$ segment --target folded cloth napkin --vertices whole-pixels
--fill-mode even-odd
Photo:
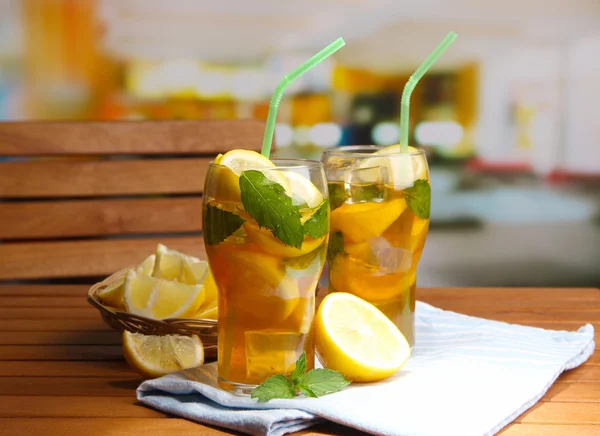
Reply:
[[[497,432],[537,402],[562,372],[578,366],[590,357],[594,349],[594,331],[591,325],[582,326],[577,332],[551,331],[476,318],[438,309],[419,301],[416,311],[416,342],[410,360],[397,374],[381,382],[366,384],[352,384],[340,392],[317,398],[300,397],[260,403],[248,397],[236,396],[218,388],[216,362],[142,383],[137,392],[138,399],[144,404],[174,415],[255,435],[277,436],[304,429],[326,419],[373,434],[388,435],[489,435]]]

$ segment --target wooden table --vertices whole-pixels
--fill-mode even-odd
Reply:
[[[137,404],[134,390],[141,381],[122,359],[120,335],[101,322],[99,313],[86,303],[87,286],[11,285],[0,285],[0,435],[83,435],[90,436],[121,435],[151,435],[204,436],[232,433],[168,416]],[[584,289],[448,288],[444,289],[422,289],[417,293],[420,299],[442,308],[476,316],[553,329],[574,330],[586,323],[592,323],[596,331],[596,345],[600,344],[600,289]],[[570,436],[600,435],[600,354],[598,350],[583,366],[562,375],[540,402],[504,431],[505,436],[526,435]],[[322,425],[297,434],[309,435],[316,434],[357,435],[362,433],[335,425]]]

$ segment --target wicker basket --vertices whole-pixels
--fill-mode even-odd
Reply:
[[[100,311],[102,318],[110,327],[121,332],[125,330],[135,333],[150,335],[165,335],[174,334],[191,336],[195,335],[199,336],[205,346],[205,355],[210,356],[216,355],[217,345],[217,320],[177,318],[159,320],[153,319],[117,310],[111,307],[102,304],[98,296],[99,291],[118,281],[123,280],[128,270],[124,269],[110,276],[101,282],[95,284],[89,289],[87,301]]]

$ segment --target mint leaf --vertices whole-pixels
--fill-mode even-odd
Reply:
[[[332,183],[328,183],[329,198],[330,202],[331,211],[341,206],[349,197],[345,189],[344,183],[334,182]]]
[[[314,238],[320,238],[324,236],[328,233],[329,229],[329,223],[328,214],[329,204],[328,200],[324,200],[318,208],[313,214],[304,224],[303,228],[304,234],[310,236]]]
[[[304,236],[301,220],[301,216],[297,207],[293,206],[292,200],[281,185],[268,179],[262,172],[255,170],[242,171],[239,182],[242,202],[246,211],[262,227],[270,229],[275,237],[285,244],[297,248],[301,248]]]
[[[337,256],[341,254],[345,254],[344,247],[344,240],[342,232],[336,232],[331,234],[329,240],[327,256],[327,259],[330,263]]]
[[[408,206],[418,218],[428,219],[430,215],[430,204],[431,190],[429,182],[423,179],[420,179],[415,181],[413,186],[402,191]]]
[[[335,371],[328,369],[313,369],[304,375],[295,386],[302,391],[305,395],[317,397],[339,391],[351,383],[341,374]]]
[[[305,375],[306,371],[306,354],[307,353],[303,352],[296,362],[295,368],[293,372],[291,373],[290,377],[294,385]]]
[[[205,243],[208,245],[215,245],[222,242],[240,228],[244,221],[242,218],[217,206],[208,203],[205,207],[203,217],[203,231]]]
[[[279,374],[268,378],[267,380],[252,390],[251,394],[251,398],[257,398],[259,402],[266,402],[275,398],[282,398],[286,399],[293,398],[296,394],[296,390],[290,380],[283,375]]]

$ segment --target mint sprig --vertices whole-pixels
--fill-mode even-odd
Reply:
[[[343,375],[335,371],[328,369],[314,369],[306,372],[306,355],[304,351],[298,359],[294,370],[288,378],[281,374],[270,377],[264,382],[253,390],[251,394],[251,398],[257,398],[259,402],[266,402],[272,399],[279,398],[289,399],[295,397],[299,391],[307,397],[317,397],[339,391],[352,382],[346,379]]]
[[[327,261],[331,262],[339,255],[345,255],[344,242],[343,233],[338,231],[330,235],[327,254]]]
[[[324,200],[313,214],[304,224],[303,228],[304,234],[310,236],[314,238],[320,238],[324,236],[328,233],[329,229],[329,225],[328,214],[329,204],[328,200]]]
[[[415,181],[413,186],[402,191],[408,206],[413,213],[418,217],[424,219],[428,219],[430,216],[430,204],[431,190],[429,182],[423,178]]]
[[[341,206],[349,197],[348,193],[346,192],[344,183],[333,182],[335,183],[328,183],[329,198],[330,202],[331,211]]]
[[[207,204],[204,211],[203,218],[204,239],[207,245],[216,245],[222,242],[240,228],[245,221],[241,217],[212,204]]]
[[[239,182],[242,202],[245,210],[252,218],[256,220],[260,227],[265,227],[272,231],[273,235],[285,244],[297,248],[301,248],[304,237],[303,227],[301,221],[301,216],[298,208],[292,204],[292,198],[287,195],[283,186],[267,178],[261,171],[253,170],[242,171]]]

